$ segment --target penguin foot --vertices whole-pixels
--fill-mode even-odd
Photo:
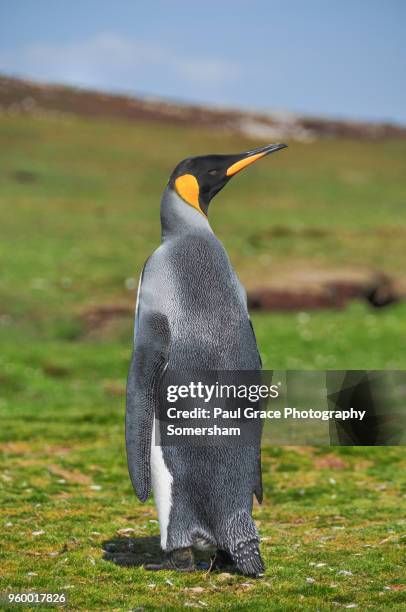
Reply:
[[[214,557],[212,557],[210,569],[213,570],[219,570],[223,571],[227,569],[230,569],[234,567],[234,561],[226,550],[218,549]]]
[[[159,564],[148,564],[144,565],[145,569],[150,571],[171,570],[182,572],[191,572],[195,570],[194,557],[192,547],[173,550],[167,553],[165,559]]]

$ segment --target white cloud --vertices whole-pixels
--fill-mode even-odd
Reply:
[[[170,84],[175,92],[178,88],[182,94],[187,87],[201,90],[205,87],[219,87],[238,80],[240,73],[239,67],[232,63],[214,58],[194,57],[187,53],[183,54],[160,46],[126,38],[113,33],[103,33],[87,40],[71,43],[36,44],[13,50],[0,53],[0,72],[11,73],[34,78],[92,87],[93,86],[117,89],[147,91],[153,89],[159,92],[160,80]],[[168,91],[168,95],[174,95],[173,91]]]

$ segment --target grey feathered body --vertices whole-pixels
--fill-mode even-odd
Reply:
[[[144,454],[149,453],[148,441],[143,442],[145,428],[150,432],[149,423],[143,423],[137,395],[148,371],[149,354],[155,350],[156,356],[150,363],[158,362],[156,368],[182,370],[259,370],[261,366],[255,338],[248,315],[245,292],[235,273],[225,250],[202,215],[189,207],[175,194],[167,192],[166,197],[171,216],[162,244],[151,256],[144,267],[137,314],[135,347],[128,385],[127,438],[130,471],[135,488],[141,498],[146,496],[149,487],[139,477]],[[238,560],[238,548],[252,541],[257,547],[258,537],[251,517],[254,489],[260,497],[260,450],[259,446],[232,448],[224,446],[161,446],[163,458],[172,478],[170,511],[165,548],[171,550],[206,542],[229,551]],[[176,230],[176,216],[181,214],[183,226]],[[163,342],[156,341],[159,335]]]
[[[142,304],[144,308],[156,309],[159,303],[159,311],[167,317],[170,330],[171,346],[168,362],[169,368],[184,369],[189,367],[205,369],[256,369],[260,368],[257,348],[248,316],[245,291],[235,274],[224,248],[213,233],[196,230],[192,233],[166,241],[148,260],[144,269],[142,285]]]

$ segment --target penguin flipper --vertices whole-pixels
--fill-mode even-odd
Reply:
[[[258,348],[258,344],[256,338],[255,331],[251,320],[249,317],[249,322],[254,340],[257,347],[257,353],[259,361],[260,367],[261,369],[263,365],[261,355]]]
[[[128,467],[131,480],[138,498],[142,501],[146,501],[151,491],[151,469],[150,460],[153,423],[157,409],[159,382],[168,362],[170,335],[169,324],[166,316],[158,312],[151,312],[143,314],[136,338],[136,344],[131,361],[127,384],[126,411],[126,443]]]
[[[261,455],[261,451],[259,451],[257,468],[256,481],[254,489],[254,493],[257,500],[260,505],[263,500],[263,491],[262,476]],[[262,359],[259,351],[255,333],[253,325],[251,319],[249,318],[249,322],[251,330],[255,343],[257,347],[257,352],[259,364],[259,369],[261,369],[263,364],[262,363]]]
[[[259,504],[261,504],[263,500],[263,494],[262,473],[261,459],[261,455],[259,452],[258,461],[257,476],[257,480],[255,485],[254,492],[256,498]]]

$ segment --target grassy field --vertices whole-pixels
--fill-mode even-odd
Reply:
[[[189,154],[238,151],[260,144],[221,134],[193,131],[177,127],[80,120],[74,117],[25,118],[0,116],[0,327],[1,355],[0,443],[1,447],[0,506],[2,534],[0,549],[0,590],[67,590],[70,609],[175,609],[187,606],[217,610],[332,610],[337,608],[406,609],[404,573],[406,485],[403,448],[264,448],[265,503],[254,508],[268,571],[260,581],[202,571],[183,577],[170,572],[147,574],[140,565],[156,555],[158,528],[153,504],[140,505],[132,491],[126,468],[123,433],[125,381],[132,343],[132,321],[127,315],[94,322],[88,314],[104,305],[116,310],[135,302],[136,279],[144,261],[159,241],[159,196],[175,163]],[[366,142],[326,141],[294,144],[236,177],[212,205],[211,220],[244,283],[251,284],[282,276],[291,269],[359,267],[378,269],[401,278],[405,269],[406,207],[405,142]],[[400,304],[377,311],[355,302],[347,310],[283,314],[256,314],[253,319],[265,367],[274,369],[373,368],[405,368],[406,305]]]

